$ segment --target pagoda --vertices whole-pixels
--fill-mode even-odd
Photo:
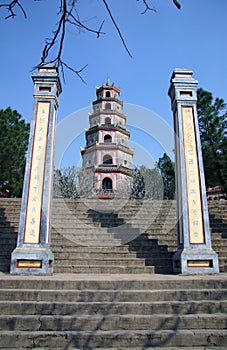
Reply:
[[[133,156],[134,152],[129,145],[130,131],[126,130],[126,115],[122,113],[123,103],[120,99],[120,88],[115,87],[109,80],[104,84],[96,89],[96,100],[92,102],[93,111],[89,116],[89,129],[85,132],[86,144],[85,148],[81,149],[82,160],[82,169],[92,169],[94,181],[93,187],[97,193],[116,193],[120,191],[125,184],[130,182],[133,165]]]

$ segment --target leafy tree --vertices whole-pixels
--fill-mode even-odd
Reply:
[[[84,197],[86,198],[95,195],[96,192],[95,191],[94,186],[95,182],[95,178],[93,169],[85,168],[80,168],[77,170],[78,182],[78,192],[80,197]]]
[[[69,167],[62,170],[58,169],[54,171],[54,197],[57,198],[75,198],[79,197],[79,195],[77,189],[77,169],[74,167]]]
[[[163,183],[162,178],[157,168],[151,169],[148,168],[143,165],[141,166],[140,166],[139,170],[143,178],[145,186],[145,192],[144,199],[162,199],[163,197]]]
[[[112,192],[113,196],[113,197],[120,198],[130,198],[131,194],[132,183],[132,179],[131,176],[126,176],[121,182],[120,188],[117,189],[119,190],[115,190]]]
[[[164,193],[163,198],[166,199],[174,199],[175,195],[175,174],[174,165],[169,156],[165,153],[164,154],[158,161],[157,166],[159,169],[162,176],[164,189]]]
[[[197,93],[198,98],[197,105],[200,132],[203,156],[206,185],[208,187],[212,187],[218,185],[222,185],[227,191],[227,159],[226,136],[226,105],[223,99],[217,98],[213,101],[213,97],[211,93],[200,88]]]
[[[132,178],[131,199],[132,198],[139,199],[143,199],[145,196],[145,184],[143,176],[138,168],[136,168],[133,173]]]
[[[30,126],[24,121],[19,113],[15,110],[13,110],[9,107],[4,110],[0,110],[0,183],[1,187],[7,186],[10,191],[12,196],[20,197],[22,194],[23,181],[25,165],[26,161],[26,153],[28,145],[29,131]]]

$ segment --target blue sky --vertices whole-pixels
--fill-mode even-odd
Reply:
[[[170,0],[150,0],[150,4],[156,8],[157,12],[148,12],[142,16],[143,6],[141,1],[131,0],[108,0],[108,3],[125,39],[133,58],[128,56],[110,20],[101,0],[80,0],[77,5],[81,20],[85,20],[87,25],[98,28],[103,19],[105,19],[103,30],[107,33],[97,39],[95,35],[86,32],[76,33],[68,28],[63,54],[64,60],[77,69],[89,64],[83,74],[86,85],[70,72],[66,72],[66,82],[63,86],[58,113],[58,122],[60,126],[57,133],[56,147],[57,151],[63,142],[65,126],[76,129],[61,151],[61,159],[57,161],[60,166],[77,165],[80,159],[79,146],[84,146],[83,129],[88,126],[87,108],[83,113],[77,112],[90,106],[95,97],[95,87],[105,83],[108,78],[121,88],[121,97],[124,103],[130,106],[128,116],[128,127],[131,131],[132,147],[139,150],[135,160],[135,166],[145,162],[148,166],[166,151],[170,154],[173,146],[163,143],[163,133],[169,137],[169,130],[172,126],[172,114],[168,95],[169,81],[175,67],[186,67],[194,71],[194,76],[199,82],[199,86],[213,93],[214,97],[222,97],[227,102],[227,75],[226,62],[227,44],[226,40],[227,30],[227,0],[181,0],[182,8],[179,12]],[[1,46],[0,67],[0,109],[10,106],[21,114],[30,123],[33,101],[33,84],[31,78],[31,68],[39,62],[44,41],[55,27],[58,1],[30,1],[28,6],[27,1],[23,1],[28,16],[26,21],[20,13],[13,19],[4,20],[3,10],[0,11],[1,24],[0,29]],[[131,104],[136,105],[138,114],[130,120]],[[151,125],[154,118],[157,122],[155,128]],[[136,117],[140,122],[137,126]]]

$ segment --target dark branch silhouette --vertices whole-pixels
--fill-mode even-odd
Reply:
[[[144,11],[140,14],[144,14],[148,11],[152,11],[156,12],[156,9],[154,8],[152,8],[148,5],[147,0],[143,0],[144,6],[145,4],[145,8]],[[139,1],[141,0],[136,0]]]
[[[132,57],[131,53],[130,53],[129,49],[128,49],[122,34],[116,22],[108,5],[106,1],[107,0],[102,0],[112,21],[112,22],[118,33],[123,44],[123,45],[125,48],[130,57]]]
[[[14,0],[12,1],[11,1],[6,4],[0,4],[0,7],[5,7],[6,9],[9,13],[10,14],[5,17],[5,19],[11,18],[9,17],[14,18],[16,15],[17,6],[20,9],[26,19],[27,17],[26,13],[25,11],[22,5],[21,5],[19,0]]]
[[[68,25],[79,31],[83,30],[91,33],[96,34],[97,38],[106,33],[102,31],[104,24],[104,19],[97,30],[86,25],[85,26],[85,21],[81,21],[76,5],[79,0],[59,0],[59,9],[57,13],[58,21],[56,25],[56,29],[52,32],[52,37],[46,39],[39,64],[35,68],[44,63],[54,63],[60,69],[64,80],[64,67],[70,70],[74,73],[84,82],[85,82],[81,74],[87,65],[77,70],[66,63],[63,59],[63,50],[66,34],[66,29]],[[26,12],[24,7],[21,3],[21,0],[14,0],[12,1],[6,1],[0,5],[0,9],[3,8],[9,13],[4,19],[14,18],[17,14],[18,11],[22,13],[25,19],[27,18]],[[124,48],[130,57],[133,56],[128,48],[123,35],[108,4],[108,0],[101,0],[107,11],[109,17],[119,36]],[[136,0],[145,6],[142,15],[149,11],[156,12],[156,9],[150,6],[149,1],[153,0]],[[173,0],[174,5],[179,9],[181,8],[179,1]],[[57,45],[56,55],[51,60],[51,54]],[[39,0],[33,0],[38,2]]]
[[[180,11],[181,7],[181,3],[180,5],[179,1],[175,0],[173,0],[173,2]]]

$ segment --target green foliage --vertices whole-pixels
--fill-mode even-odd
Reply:
[[[9,107],[4,110],[0,110],[0,185],[7,186],[10,190],[11,196],[15,197],[20,197],[22,193],[24,172],[26,160],[26,154],[28,143],[29,134],[29,130],[30,126],[24,121],[19,113],[15,109],[14,111]]]
[[[143,178],[145,186],[145,192],[144,199],[162,199],[163,197],[163,183],[162,178],[157,168],[152,169],[148,168],[143,165],[141,166],[140,166],[139,170]]]
[[[206,183],[207,188],[219,185],[223,186],[226,190],[227,184],[227,158],[226,135],[226,106],[223,99],[217,98],[213,101],[213,97],[211,93],[199,88],[197,94],[198,98],[197,105],[200,132],[203,156],[204,167]]]
[[[174,164],[166,153],[164,153],[164,154],[158,161],[157,166],[159,169],[162,176],[163,183],[164,189],[163,198],[166,199],[174,199],[175,195],[175,173]]]
[[[93,169],[85,168],[80,168],[77,170],[78,184],[78,192],[80,197],[83,198],[83,197],[86,198],[94,196],[96,193],[94,186],[95,184],[95,178]]]
[[[133,173],[132,179],[133,177],[133,179],[131,191],[131,198],[139,199],[143,199],[145,195],[145,184],[144,179],[139,169],[137,168],[136,168]]]
[[[60,170],[58,169],[54,171],[54,186],[53,184],[54,190],[54,197],[57,198],[75,198],[79,197],[79,195],[77,189],[77,169],[74,167],[70,167]]]
[[[138,168],[136,168],[133,172],[132,179],[131,196],[132,198],[143,199],[163,199],[163,184],[162,177],[160,174],[159,170],[156,168],[150,169],[143,165]]]
[[[94,182],[94,172],[90,169],[81,168],[77,168],[73,166],[58,170],[60,169],[54,170],[54,197],[57,198],[86,198],[95,195]]]

